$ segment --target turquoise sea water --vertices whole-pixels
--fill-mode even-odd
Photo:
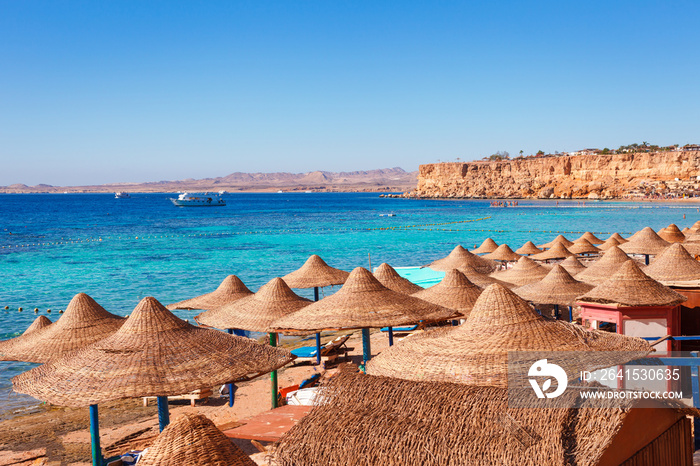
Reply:
[[[422,265],[448,254],[457,243],[471,249],[487,237],[516,248],[529,239],[537,243],[548,241],[561,231],[572,240],[588,229],[605,237],[616,231],[626,235],[648,225],[657,230],[673,222],[682,228],[700,219],[696,205],[588,202],[584,207],[574,202],[521,202],[518,208],[491,208],[488,201],[431,201],[379,198],[375,193],[271,193],[227,195],[227,207],[207,208],[177,208],[168,201],[168,194],[133,194],[131,199],[115,199],[113,194],[64,194],[0,195],[0,340],[19,335],[36,317],[34,307],[54,321],[76,293],[85,291],[110,312],[126,316],[144,296],[153,296],[165,304],[212,291],[228,274],[236,274],[254,291],[272,278],[299,268],[310,254],[318,254],[332,266],[349,270],[360,265],[367,268],[370,254],[373,267],[385,262],[395,266]],[[36,365],[14,362],[0,362],[0,418],[37,401],[11,392],[11,377]],[[181,311],[178,316],[191,319],[196,312]],[[296,290],[299,294],[311,298],[311,290]]]

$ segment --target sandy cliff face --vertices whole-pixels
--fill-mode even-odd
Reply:
[[[417,188],[410,195],[433,198],[618,198],[640,189],[639,185],[673,180],[677,178],[684,180],[700,176],[700,152],[694,151],[670,152],[555,157],[497,162],[445,163],[420,165]]]

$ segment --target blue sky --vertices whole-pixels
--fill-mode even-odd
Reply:
[[[433,1],[172,1],[0,1],[0,13],[0,186],[14,183],[66,185],[214,177],[236,172],[310,171],[314,170],[347,171],[399,166],[407,170],[439,160],[471,160],[505,150],[512,154],[563,151],[647,141],[662,145],[700,141],[700,35],[697,31],[700,1],[477,2]]]

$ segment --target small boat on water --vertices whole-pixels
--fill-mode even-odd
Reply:
[[[115,194],[115,198],[118,199],[130,198],[130,194],[126,192],[116,192]]]
[[[183,207],[202,207],[225,206],[226,204],[225,200],[218,194],[208,193],[186,193],[186,192],[179,195],[177,199],[170,198],[171,202],[176,206]]]

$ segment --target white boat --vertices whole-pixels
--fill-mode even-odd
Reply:
[[[129,193],[125,192],[116,192],[115,194],[115,198],[119,199],[126,198],[130,198],[130,197]]]
[[[209,193],[186,193],[186,192],[179,195],[177,199],[169,198],[174,205],[184,207],[188,206],[191,207],[202,207],[225,206],[226,202],[221,198],[219,194]]]

